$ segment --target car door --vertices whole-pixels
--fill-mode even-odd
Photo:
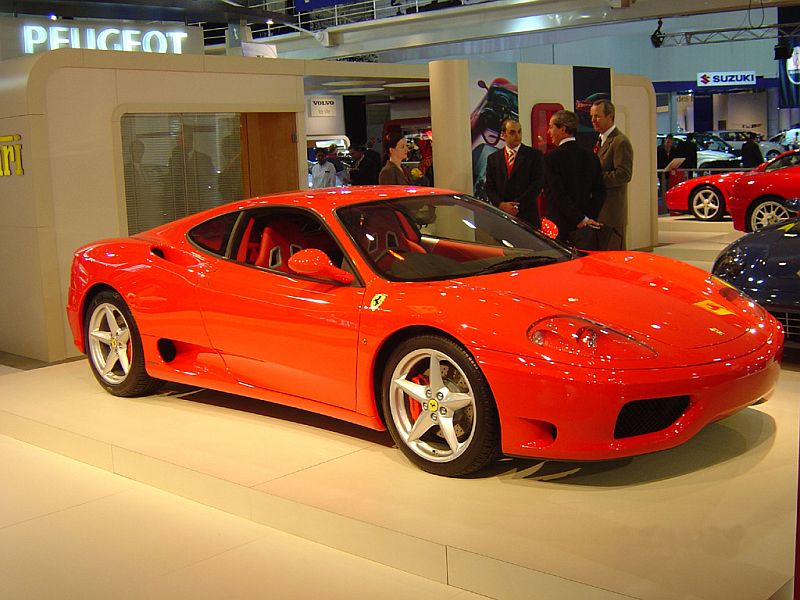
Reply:
[[[233,377],[242,383],[354,410],[356,406],[355,390],[357,345],[360,311],[365,289],[357,283],[344,285],[297,275],[288,270],[287,262],[291,254],[303,248],[317,247],[339,262],[343,260],[342,250],[319,219],[307,210],[271,208],[252,211],[242,218],[239,238],[229,260],[222,260],[204,282],[203,317],[213,346],[222,356]]]

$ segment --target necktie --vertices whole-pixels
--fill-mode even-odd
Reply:
[[[513,168],[513,166],[516,154],[516,150],[509,150],[511,149],[507,150],[507,165],[508,173],[510,174]]]
[[[594,153],[598,153],[599,150],[602,144],[602,138],[598,137],[598,138],[594,146]]]

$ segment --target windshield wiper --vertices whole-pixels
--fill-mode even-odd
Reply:
[[[530,255],[526,256],[517,256],[509,258],[497,263],[488,266],[474,273],[476,275],[481,275],[527,267],[538,266],[552,263],[560,261],[558,257],[539,255]]]

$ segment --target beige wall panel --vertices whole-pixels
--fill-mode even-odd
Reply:
[[[306,61],[287,59],[254,59],[250,57],[203,55],[204,67],[205,71],[219,71],[229,73],[240,73],[264,75],[290,75],[303,76],[305,69]]]
[[[16,116],[28,114],[29,110],[28,103],[29,92],[28,88],[29,76],[31,69],[36,62],[36,58],[32,57],[10,61],[0,62],[0,104],[3,116]]]
[[[23,171],[22,175],[15,175],[16,167],[13,163],[9,165],[11,176],[2,176],[0,171],[0,222],[5,226],[36,227],[39,222],[36,204],[33,200],[35,176],[37,171],[33,151],[42,144],[36,144],[32,135],[29,117],[13,117],[9,118],[0,118],[0,136],[21,135],[21,141],[5,143],[17,143],[21,145],[21,160]],[[5,256],[13,256],[11,252],[6,252],[5,242],[0,239],[0,247],[3,251],[0,255]]]
[[[81,65],[89,68],[112,69],[136,69],[173,72],[179,71],[196,72],[202,72],[204,68],[204,55],[145,53],[141,52],[127,52],[123,53],[110,51],[92,51],[76,50],[83,54]]]
[[[527,145],[534,145],[531,136],[531,111],[535,104],[542,103],[560,103],[567,109],[572,109],[574,105],[573,94],[572,67],[563,65],[542,65],[519,63],[517,68],[519,96],[518,100],[520,120],[523,130],[523,142]]]
[[[119,102],[128,104],[157,103],[161,105],[173,103],[176,111],[196,110],[206,112],[217,110],[209,107],[227,104],[231,107],[260,105],[263,111],[268,105],[299,105],[303,111],[304,101],[301,89],[298,97],[297,77],[290,75],[275,75],[255,76],[247,74],[205,73],[201,75],[196,73],[140,71],[117,71],[117,89]]]
[[[0,349],[5,352],[47,361],[50,354],[46,324],[43,287],[42,258],[39,247],[40,230],[34,227],[10,227],[0,222],[0,237],[3,243],[2,247],[3,255],[6,259],[0,262],[0,282],[2,282],[2,294],[0,294]],[[9,260],[8,257],[17,257],[17,260]]]
[[[463,60],[431,61],[429,68],[431,78],[430,95],[432,128],[434,141],[433,148],[433,155],[436,183],[437,187],[445,188],[471,194],[473,190],[472,177],[470,120],[471,108],[468,101],[469,71],[469,61]]]
[[[65,340],[60,346],[71,349],[68,345],[67,328],[64,316],[72,254],[80,246],[93,240],[120,235],[120,210],[124,210],[122,200],[115,193],[115,160],[111,114],[117,102],[115,87],[115,71],[106,69],[66,68],[55,71],[49,78],[46,90],[47,104],[48,141],[52,187],[52,204],[56,225],[53,256],[43,256],[44,281],[50,284],[45,291],[45,319],[53,322],[58,335]]]
[[[633,249],[650,247],[657,244],[657,222],[658,210],[657,205],[656,152],[655,139],[656,133],[655,94],[650,80],[644,77],[614,74],[612,81],[612,97],[615,104],[617,125],[629,138],[634,149],[633,177],[628,187],[628,219],[627,248]]]

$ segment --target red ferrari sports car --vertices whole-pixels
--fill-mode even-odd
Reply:
[[[685,180],[668,190],[665,198],[669,212],[690,213],[697,219],[706,221],[720,220],[727,211],[733,216],[735,228],[744,231],[753,231],[775,222],[789,218],[792,213],[784,207],[784,200],[800,195],[800,169],[795,168],[800,161],[800,151],[792,150],[762,164],[752,171],[722,173]]]
[[[130,237],[97,242],[78,249],[74,257],[67,311],[76,346],[87,354],[96,379],[110,393],[128,397],[153,393],[164,380],[202,386],[302,408],[390,432],[400,449],[421,468],[440,475],[459,476],[478,470],[499,455],[574,460],[612,459],[666,449],[687,441],[706,425],[770,396],[778,375],[784,335],[778,322],[755,303],[708,273],[668,258],[633,252],[584,253],[567,248],[480,200],[433,188],[366,187],[293,192],[227,204]]]

